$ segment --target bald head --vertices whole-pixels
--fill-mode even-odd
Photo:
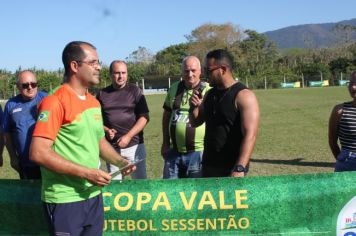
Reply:
[[[189,65],[194,64],[196,64],[197,68],[201,69],[201,67],[200,60],[195,56],[188,56],[184,58],[182,62],[182,69],[183,71],[185,67],[189,64]]]
[[[36,76],[34,72],[30,70],[25,70],[18,72],[16,79],[16,84],[18,84],[22,82],[21,80],[25,78],[30,77],[34,79],[36,82]]]
[[[185,58],[184,57],[182,64],[182,73],[185,85],[188,88],[193,88],[197,86],[199,84],[200,80],[201,70],[201,66],[200,62],[198,58],[194,56],[189,56]]]
[[[30,70],[23,70],[25,71],[20,71],[17,76],[16,82],[20,93],[25,100],[30,100],[36,96],[37,92],[37,81],[35,73]]]
[[[119,89],[125,87],[127,83],[128,77],[127,66],[125,62],[121,60],[114,60],[110,65],[110,74],[112,82],[113,87],[117,89]]]

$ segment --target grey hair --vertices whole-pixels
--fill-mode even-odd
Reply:
[[[20,78],[22,74],[28,72],[33,74],[36,79],[36,75],[34,71],[29,69],[27,69],[25,70],[19,71],[16,76],[16,82],[15,80],[16,84],[19,84]]]
[[[201,69],[201,65],[200,61],[198,57],[194,56],[190,55],[192,56],[187,56],[183,59],[182,64],[182,70],[184,70],[184,67],[187,61],[187,60],[191,59],[195,59],[197,62],[200,69]]]

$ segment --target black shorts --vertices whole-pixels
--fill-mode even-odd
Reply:
[[[231,174],[232,170],[234,166],[230,166],[222,167],[217,166],[207,165],[203,163],[202,169],[203,177],[203,178],[214,177],[229,177]],[[246,169],[245,176],[246,176],[249,170],[249,163],[246,167]]]
[[[43,203],[46,218],[47,218],[49,229],[49,235],[58,236],[56,235],[65,236],[99,236],[103,234],[104,215],[102,193],[97,196],[83,201],[68,203]]]

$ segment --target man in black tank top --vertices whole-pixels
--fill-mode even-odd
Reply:
[[[255,144],[258,129],[259,119],[259,108],[257,100],[253,92],[244,85],[233,78],[232,71],[233,60],[230,54],[224,50],[218,49],[208,53],[206,59],[206,74],[209,84],[213,87],[202,100],[196,93],[191,97],[191,104],[194,109],[191,119],[196,126],[205,121],[206,125],[203,160],[203,177],[223,177],[227,176],[240,177],[244,177],[248,170],[249,161]]]

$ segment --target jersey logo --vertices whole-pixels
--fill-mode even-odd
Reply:
[[[39,116],[38,119],[38,121],[47,122],[48,121],[49,111],[42,111]]]
[[[94,118],[96,121],[100,121],[101,119],[101,115],[99,114],[94,114]]]
[[[17,108],[13,110],[12,113],[13,114],[17,112],[23,111],[22,110],[22,108]]]
[[[182,113],[178,110],[174,110],[173,113],[171,120],[172,125],[176,125],[178,123],[183,123],[187,124],[191,123],[189,121],[189,114],[180,114]]]

